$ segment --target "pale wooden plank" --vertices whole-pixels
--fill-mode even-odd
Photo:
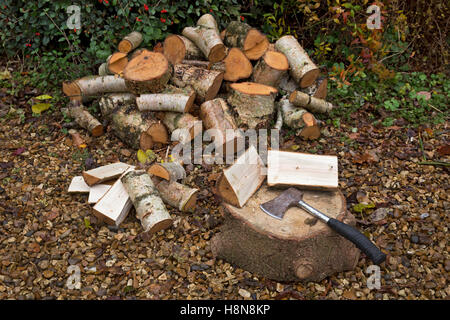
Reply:
[[[75,176],[71,181],[68,190],[69,193],[88,193],[90,192],[90,188],[85,182],[83,177],[81,176]]]
[[[87,171],[83,171],[83,177],[87,185],[92,186],[111,179],[117,178],[123,174],[130,166],[128,164],[120,162],[114,163],[99,167]]]
[[[91,204],[97,203],[111,187],[111,185],[103,184],[100,184],[90,187],[89,197],[88,198],[88,203]]]

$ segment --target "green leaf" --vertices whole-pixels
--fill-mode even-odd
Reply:
[[[41,95],[37,97],[35,97],[35,99],[42,100],[52,99],[53,97],[49,95],[44,95],[46,94],[42,95]]]
[[[84,223],[85,227],[89,229],[93,229],[94,228],[90,225],[90,221],[89,218],[85,217],[84,219]]]
[[[51,106],[51,104],[49,103],[39,103],[34,105],[33,104],[32,109],[33,113],[38,114],[39,114],[44,111],[50,108]]]
[[[361,203],[354,205],[352,208],[353,211],[357,213],[361,213],[366,210],[369,209],[375,208],[375,205],[372,203],[366,204]]]
[[[137,157],[139,162],[143,164],[149,163],[153,162],[156,158],[156,156],[154,152],[150,149],[146,150],[145,152],[141,149],[139,149],[137,153]]]

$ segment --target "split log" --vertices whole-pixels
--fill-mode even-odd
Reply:
[[[208,70],[188,65],[178,64],[174,66],[173,75],[171,79],[172,83],[179,87],[183,88],[190,85],[196,92],[196,102],[201,103],[215,98],[220,88],[223,78],[223,71]]]
[[[181,88],[171,87],[167,87],[162,93],[152,94],[143,94],[139,96],[136,100],[137,106],[140,111],[161,111],[178,112],[183,113],[191,111],[196,95],[195,91],[191,87]]]
[[[118,49],[119,51],[126,54],[137,48],[142,42],[143,41],[143,37],[141,33],[136,31],[134,31],[129,34],[123,38],[124,39],[119,42]]]
[[[67,112],[70,117],[74,118],[75,122],[81,127],[85,129],[94,136],[99,136],[103,134],[103,127],[101,123],[93,116],[91,114],[79,101],[73,100],[70,103],[68,108],[66,108]]]
[[[140,220],[145,234],[151,234],[167,228],[172,225],[173,221],[162,200],[150,176],[144,170],[138,170],[136,171],[128,171],[121,179],[124,187],[128,193],[136,211],[136,217]]]
[[[320,137],[320,129],[318,123],[313,114],[302,108],[297,108],[285,98],[280,100],[279,104],[282,114],[283,122],[289,127],[295,129],[299,129],[299,135],[306,139],[316,139]]]
[[[164,50],[164,54],[170,63],[174,65],[179,63],[186,59],[187,60],[192,60],[203,59],[204,56],[200,49],[190,40],[184,36],[176,35],[170,35],[166,37],[163,46]]]
[[[184,180],[186,177],[186,172],[184,168],[180,162],[176,161],[172,162],[166,162],[156,163],[151,166],[147,171],[151,175],[159,177],[168,181],[173,181]]]
[[[318,77],[314,84],[306,88],[302,88],[300,91],[318,99],[325,99],[327,95],[327,88],[328,80],[324,77]]]
[[[116,162],[111,164],[95,168],[87,171],[83,171],[82,175],[85,181],[88,186],[92,186],[103,182],[112,179],[117,178],[123,174],[128,168],[133,167],[125,163],[120,162]]]
[[[243,22],[236,21],[232,21],[228,25],[224,34],[224,42],[226,46],[231,47],[236,47],[242,50],[249,60],[256,60],[260,58],[266,51],[269,45],[267,37],[256,29]]]
[[[178,141],[184,143],[191,141],[195,136],[195,132],[194,128],[195,122],[199,119],[195,117],[188,113],[166,112],[161,112],[156,115],[161,120],[171,134],[171,141]]]
[[[264,171],[265,167],[261,158],[253,145],[251,145],[247,151],[241,155],[231,167],[224,169],[222,174],[217,182],[216,187],[217,193],[224,201],[237,207],[242,208],[248,200],[258,189],[262,184],[266,176]]]
[[[278,87],[282,77],[286,73],[289,68],[289,64],[286,56],[282,53],[274,51],[267,51],[262,58],[255,66],[253,74],[253,81],[257,83],[268,85],[274,87]]]
[[[72,179],[68,189],[68,193],[89,193],[90,189],[89,184],[88,186],[84,180],[83,176],[76,176],[72,178]]]
[[[231,93],[228,98],[227,101],[234,109],[238,114],[236,121],[239,127],[242,123],[250,128],[255,128],[258,126],[266,127],[274,111],[274,103],[277,90],[273,87],[251,82],[243,82],[241,83],[234,83],[230,85]]]
[[[88,199],[88,204],[94,204],[98,202],[107,192],[111,187],[111,185],[103,184],[98,184],[91,187],[90,188]]]
[[[149,113],[142,113],[129,107],[121,107],[112,114],[111,119],[111,126],[114,134],[124,142],[131,146],[132,148],[145,150],[152,149],[154,144],[157,143],[168,144],[168,135],[167,130],[163,124],[158,120],[154,118]]]
[[[164,203],[173,207],[180,211],[186,212],[191,211],[196,207],[196,202],[197,194],[199,190],[195,188],[191,188],[183,184],[179,183],[175,181],[168,181],[155,177],[151,177]]]
[[[326,277],[342,271],[353,270],[356,266],[359,258],[360,252],[352,243],[336,233],[325,224],[312,217],[309,213],[298,207],[290,207],[282,220],[275,219],[262,211],[260,205],[278,196],[282,191],[275,189],[271,189],[264,185],[248,200],[244,208],[238,208],[227,203],[221,204],[225,210],[225,219],[220,231],[211,240],[211,247],[214,257],[224,260],[252,273],[277,281],[320,281]],[[345,199],[341,192],[337,190],[332,192],[316,191],[304,191],[304,201],[329,216],[354,226],[356,222],[354,217],[347,211]]]
[[[163,54],[146,50],[143,50],[129,62],[125,68],[123,74],[127,87],[131,92],[136,94],[147,93],[157,93],[163,91],[171,75],[171,68],[166,58]]]
[[[304,108],[312,112],[324,113],[328,113],[333,109],[333,105],[325,100],[316,98],[300,91],[295,91],[289,96],[289,101],[296,106]]]
[[[215,148],[216,152],[222,153],[228,155],[231,147],[233,151],[232,154],[239,152],[245,147],[244,140],[241,131],[237,130],[238,128],[225,100],[221,98],[216,98],[216,99],[204,102],[200,107],[200,116],[206,129],[212,129],[216,130],[214,137]]]
[[[72,100],[87,102],[104,93],[110,93],[127,92],[129,91],[127,87],[124,79],[113,75],[107,76],[89,76],[70,82],[63,82],[63,92]]]
[[[132,207],[132,203],[130,198],[124,186],[119,178],[108,190],[100,199],[93,208],[93,212],[96,217],[105,223],[117,226],[121,224],[128,214]],[[133,167],[129,167],[123,174],[133,169]]]
[[[336,156],[307,154],[303,153],[274,150],[269,150],[267,162],[267,184],[270,186],[299,186],[303,188],[316,189],[338,189],[338,161]]]
[[[99,105],[102,115],[105,119],[109,119],[109,116],[116,110],[123,106],[128,106],[134,104],[136,101],[136,95],[129,93],[114,93],[102,97],[99,101]]]
[[[283,53],[287,58],[289,62],[290,70],[290,74],[299,85],[303,88],[308,87],[312,85],[319,75],[320,71],[319,69],[310,58],[307,53],[300,45],[298,41],[292,36],[288,35],[282,37],[276,41],[275,45],[276,49]]]
[[[249,60],[240,49],[236,48],[231,48],[228,53],[227,57],[224,59],[225,71],[224,76],[224,80],[230,81],[234,82],[241,79],[245,79],[251,76],[253,71],[253,67]]]
[[[187,27],[182,30],[182,35],[194,42],[208,60],[214,63],[215,62],[221,61],[225,58],[226,54],[226,48],[223,43],[220,37],[217,24],[213,16],[209,14],[205,14],[199,18],[198,22],[196,27]]]
[[[118,52],[111,54],[111,56],[107,59],[107,67],[110,72],[114,74],[122,74],[125,68],[129,61],[126,53]]]

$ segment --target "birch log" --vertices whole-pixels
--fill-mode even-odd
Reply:
[[[287,73],[287,71],[289,68],[289,64],[286,56],[282,53],[274,51],[267,51],[262,58],[258,62],[255,66],[253,74],[253,81],[255,82],[274,87],[278,87],[280,83],[282,76]]]
[[[224,76],[224,80],[230,81],[234,82],[241,79],[245,79],[250,77],[253,71],[253,67],[249,60],[240,49],[236,48],[231,48],[228,53],[228,54],[224,60],[225,71]]]
[[[309,95],[310,96],[320,99],[325,99],[327,95],[327,88],[328,80],[324,77],[318,77],[316,81],[310,86],[306,88],[302,88],[300,91]]]
[[[288,35],[280,38],[275,44],[276,49],[284,54],[287,58],[289,62],[290,70],[290,74],[299,85],[303,88],[307,87],[312,85],[319,75],[320,71],[319,69],[310,58],[306,52],[300,45],[296,38],[292,36]]]
[[[231,21],[227,27],[224,33],[224,43],[229,47],[236,47],[242,50],[249,60],[256,60],[260,58],[266,51],[269,45],[267,37],[256,29],[243,22],[235,21]]]
[[[312,112],[324,113],[328,113],[333,109],[333,105],[325,100],[316,98],[300,91],[295,91],[289,96],[289,101],[296,106],[304,108]]]
[[[201,103],[215,98],[220,88],[223,78],[223,71],[208,70],[188,65],[178,64],[174,66],[174,70],[171,82],[177,86],[183,88],[190,85],[196,92],[196,102]]]
[[[224,59],[226,55],[226,48],[223,43],[220,37],[217,24],[213,16],[209,14],[205,14],[199,18],[198,22],[196,27],[187,27],[182,30],[182,35],[194,42],[208,60],[212,62],[216,62],[220,61]]]
[[[178,141],[182,143],[186,143],[194,139],[195,135],[195,131],[194,129],[195,123],[199,119],[188,113],[166,112],[161,112],[156,115],[161,120],[171,134],[171,141]]]
[[[123,53],[128,53],[135,49],[142,43],[143,39],[143,37],[141,33],[136,31],[134,31],[129,34],[123,38],[124,39],[120,41],[118,46],[118,50]]]
[[[81,78],[71,82],[63,82],[63,91],[71,100],[75,100],[85,102],[89,101],[100,95],[104,93],[110,93],[127,92],[129,91],[127,87],[124,79],[113,75],[107,76],[89,76]]]
[[[186,177],[186,172],[184,168],[180,162],[176,161],[172,162],[167,162],[155,163],[146,171],[150,174],[159,177],[168,181],[173,181],[184,180]]]
[[[179,35],[170,35],[166,37],[163,46],[164,50],[164,54],[170,63],[174,65],[183,61],[184,60],[200,60],[204,58],[204,56],[200,49],[193,42],[187,38],[183,36]]]
[[[113,93],[102,97],[99,101],[99,105],[102,115],[105,119],[109,120],[110,115],[116,110],[123,106],[128,106],[134,104],[136,101],[136,95],[129,93]]]
[[[161,111],[178,112],[182,113],[191,111],[196,95],[195,91],[190,87],[181,88],[171,87],[167,87],[162,93],[152,94],[143,94],[139,96],[136,100],[137,106],[140,111]]]
[[[103,127],[101,123],[93,116],[91,114],[79,101],[71,101],[68,108],[66,109],[70,117],[74,118],[75,122],[81,127],[85,129],[94,136],[99,136],[103,134]]]
[[[320,129],[318,123],[313,114],[302,108],[298,108],[293,105],[288,99],[285,98],[280,100],[279,105],[281,111],[284,124],[291,128],[298,129],[299,135],[306,139],[316,139],[320,137]]]
[[[167,228],[171,226],[173,221],[162,200],[150,176],[144,170],[128,171],[121,179],[124,187],[128,193],[136,211],[136,216],[140,221],[145,233],[151,234]]]
[[[155,177],[151,177],[164,203],[173,207],[180,211],[185,211],[183,212],[192,211],[196,206],[196,202],[197,194],[199,190],[195,188],[191,188],[183,184],[179,183],[175,181],[168,181]]]

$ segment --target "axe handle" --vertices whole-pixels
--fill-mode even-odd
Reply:
[[[297,205],[304,209],[308,212],[320,219],[324,222],[332,229],[336,232],[350,241],[363,252],[376,264],[379,264],[386,260],[386,255],[377,247],[363,234],[359,231],[351,226],[333,218],[331,218],[304,202],[301,199]]]

